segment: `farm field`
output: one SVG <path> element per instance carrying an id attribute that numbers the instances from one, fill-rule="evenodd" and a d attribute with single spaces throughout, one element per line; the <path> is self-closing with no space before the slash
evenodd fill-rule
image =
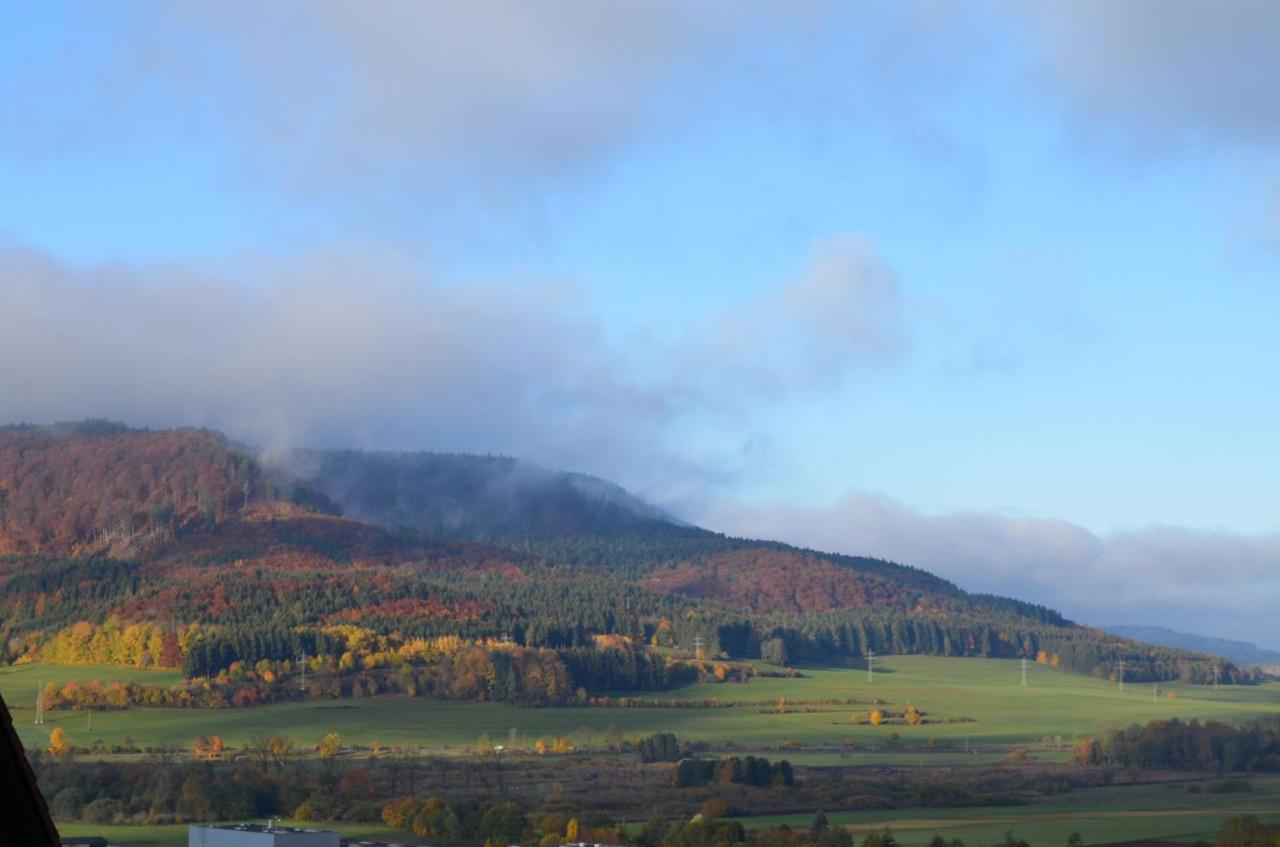
<path id="1" fill-rule="evenodd" d="M 1229 794 L 1187 794 L 1187 783 L 1123 786 L 1083 790 L 1023 806 L 976 809 L 908 809 L 888 811 L 827 813 L 831 824 L 847 827 L 857 836 L 889 826 L 902 847 L 922 847 L 935 835 L 963 839 L 968 847 L 997 843 L 1010 830 L 1036 847 L 1064 845 L 1071 832 L 1079 832 L 1086 845 L 1145 838 L 1185 841 L 1211 840 L 1226 817 L 1250 813 L 1267 820 L 1280 821 L 1280 779 L 1254 779 L 1252 792 Z M 59 828 L 63 836 L 99 834 L 124 847 L 177 847 L 186 843 L 186 826 L 110 826 L 64 823 Z M 346 838 L 404 840 L 405 833 L 371 825 L 318 824 L 338 831 Z M 798 828 L 810 825 L 812 815 L 746 817 L 739 819 L 749 830 L 785 824 Z"/>
<path id="2" fill-rule="evenodd" d="M 924 845 L 936 834 L 963 839 L 969 847 L 999 842 L 1009 830 L 1035 847 L 1065 844 L 1070 832 L 1080 832 L 1085 845 L 1145 838 L 1189 841 L 1212 840 L 1225 818 L 1249 813 L 1270 821 L 1280 820 L 1280 779 L 1250 779 L 1254 791 L 1225 794 L 1208 793 L 1209 782 L 1195 781 L 1201 792 L 1187 793 L 1192 781 L 1085 789 L 1021 806 L 955 809 L 909 809 L 869 812 L 828 812 L 831 824 L 845 826 L 857 835 L 890 826 L 897 841 L 905 847 Z M 787 824 L 794 827 L 808 827 L 812 815 L 742 817 L 743 826 L 754 829 Z"/>
<path id="3" fill-rule="evenodd" d="M 339 731 L 347 745 L 408 745 L 440 751 L 469 749 L 481 734 L 503 739 L 513 727 L 526 737 L 557 735 L 600 738 L 613 725 L 629 736 L 671 731 L 686 739 L 750 749 L 774 749 L 788 742 L 845 765 L 923 756 L 957 756 L 966 744 L 984 756 L 999 752 L 981 748 L 1021 744 L 1091 735 L 1105 722 L 1125 724 L 1169 717 L 1233 720 L 1280 713 L 1280 684 L 1212 688 L 1171 683 L 1153 703 L 1151 685 L 1129 684 L 1121 693 L 1115 683 L 1041 666 L 1029 667 L 1027 688 L 1020 685 L 1018 663 L 1006 660 L 894 656 L 878 660 L 875 677 L 869 684 L 864 670 L 805 668 L 797 678 L 756 678 L 747 683 L 697 683 L 657 695 L 667 702 L 714 700 L 743 703 L 732 708 L 614 707 L 523 708 L 509 705 L 384 696 L 362 699 L 314 700 L 237 709 L 201 710 L 142 708 L 94 713 L 91 734 L 85 712 L 49 711 L 44 728 L 32 726 L 37 681 L 132 679 L 176 682 L 177 673 L 80 666 L 28 665 L 0 672 L 0 686 L 25 745 L 42 745 L 53 726 L 62 726 L 75 745 L 118 744 L 128 735 L 140 746 L 188 745 L 194 736 L 217 734 L 234 747 L 265 734 L 286 735 L 303 744 L 316 744 L 327 731 Z M 891 711 L 914 705 L 926 715 L 925 724 L 869 726 L 864 722 L 875 701 Z M 931 741 L 953 744 L 952 752 L 904 751 L 900 748 Z M 860 705 L 812 705 L 805 702 L 849 698 L 860 700 Z M 843 740 L 852 739 L 857 748 L 842 758 Z M 777 713 L 780 697 L 788 700 L 787 713 Z M 654 692 L 636 692 L 636 698 L 653 698 Z M 854 712 L 864 723 L 850 725 Z"/>

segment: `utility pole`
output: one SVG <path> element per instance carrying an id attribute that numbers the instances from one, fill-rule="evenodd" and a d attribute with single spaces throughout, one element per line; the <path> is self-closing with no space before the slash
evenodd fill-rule
<path id="1" fill-rule="evenodd" d="M 43 682 L 39 680 L 36 699 L 35 716 L 34 721 L 35 725 L 44 725 L 43 694 Z"/>
<path id="2" fill-rule="evenodd" d="M 91 733 L 92 731 L 92 709 L 91 706 L 88 710 L 88 722 L 87 731 Z"/>
<path id="3" fill-rule="evenodd" d="M 873 669 L 875 657 L 874 650 L 868 649 L 866 654 L 867 658 L 867 664 L 868 682 L 871 683 L 873 676 Z"/>
<path id="4" fill-rule="evenodd" d="M 1122 658 L 1117 664 L 1119 689 L 1122 693 L 1123 690 L 1124 678 L 1125 664 Z"/>
<path id="5" fill-rule="evenodd" d="M 1027 687 L 1027 660 L 1025 656 L 1021 660 L 1021 683 L 1022 687 Z"/>

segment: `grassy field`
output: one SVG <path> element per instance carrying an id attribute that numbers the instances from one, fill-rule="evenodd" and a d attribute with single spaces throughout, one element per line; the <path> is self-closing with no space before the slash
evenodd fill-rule
<path id="1" fill-rule="evenodd" d="M 832 825 L 846 826 L 858 837 L 888 825 L 903 847 L 922 847 L 936 834 L 963 839 L 969 847 L 999 842 L 1009 830 L 1037 847 L 1064 845 L 1071 832 L 1079 832 L 1087 845 L 1141 838 L 1154 838 L 1185 841 L 1211 840 L 1226 817 L 1250 813 L 1271 821 L 1280 821 L 1280 779 L 1253 780 L 1254 792 L 1230 794 L 1188 794 L 1184 783 L 1126 786 L 1080 790 L 1029 805 L 975 809 L 911 809 L 871 812 L 836 812 L 827 814 Z M 186 843 L 186 826 L 99 826 L 66 823 L 59 826 L 63 836 L 100 834 L 125 847 L 177 847 Z M 406 834 L 370 825 L 322 824 L 324 828 L 339 830 L 345 837 L 399 841 Z M 801 829 L 809 825 L 812 815 L 748 817 L 739 820 L 751 829 L 785 824 Z"/>
<path id="2" fill-rule="evenodd" d="M 1035 846 L 1064 844 L 1072 831 L 1079 832 L 1087 845 L 1144 838 L 1192 841 L 1203 839 L 1211 841 L 1225 818 L 1251 813 L 1269 821 L 1280 821 L 1280 779 L 1251 779 L 1254 791 L 1228 794 L 1187 793 L 1187 783 L 1122 786 L 1079 790 L 1023 806 L 970 809 L 908 809 L 883 812 L 828 812 L 830 823 L 849 827 L 857 836 L 889 825 L 898 841 L 907 847 L 925 844 L 936 834 L 963 839 L 969 847 L 999 842 L 1008 830 Z M 812 815 L 742 818 L 741 822 L 750 829 L 787 824 L 794 827 L 808 827 Z"/>
<path id="3" fill-rule="evenodd" d="M 438 750 L 457 750 L 473 746 L 482 732 L 501 740 L 514 727 L 526 736 L 592 734 L 597 742 L 611 724 L 629 735 L 671 730 L 684 738 L 753 749 L 774 748 L 789 740 L 836 764 L 927 756 L 957 757 L 964 754 L 904 752 L 899 748 L 933 740 L 994 755 L 992 747 L 1093 734 L 1105 721 L 1124 724 L 1174 716 L 1233 720 L 1280 712 L 1280 683 L 1249 687 L 1166 685 L 1153 703 L 1151 685 L 1127 685 L 1122 693 L 1114 683 L 1040 666 L 1030 666 L 1027 687 L 1022 687 L 1016 661 L 892 655 L 881 660 L 872 682 L 858 670 L 804 669 L 800 678 L 757 678 L 748 683 L 700 683 L 662 694 L 662 699 L 768 703 L 775 712 L 779 697 L 791 701 L 787 714 L 766 714 L 753 705 L 714 709 L 674 708 L 521 708 L 503 704 L 458 702 L 396 696 L 330 701 L 307 701 L 241 709 L 197 710 L 146 708 L 94 713 L 91 733 L 84 712 L 48 712 L 44 728 L 32 726 L 37 682 L 123 678 L 174 681 L 176 673 L 77 666 L 28 666 L 0 671 L 0 689 L 13 712 L 15 725 L 25 744 L 44 744 L 52 727 L 62 725 L 75 745 L 87 745 L 98 739 L 112 745 L 129 736 L 139 745 L 188 745 L 195 735 L 219 734 L 234 747 L 263 734 L 282 734 L 313 745 L 328 731 L 339 731 L 347 744 L 403 744 Z M 874 699 L 894 710 L 913 703 L 931 721 L 916 727 L 849 725 L 851 712 L 866 716 Z M 856 697 L 868 706 L 807 706 L 797 701 Z M 859 745 L 852 757 L 840 758 L 839 748 L 847 737 Z M 896 749 L 888 741 L 893 732 L 900 736 Z"/>
<path id="4" fill-rule="evenodd" d="M 107 838 L 111 844 L 123 847 L 185 847 L 188 843 L 188 828 L 187 824 L 153 826 L 135 825 L 109 826 L 74 823 L 58 823 L 59 834 L 63 837 L 100 835 Z M 381 841 L 404 843 L 405 832 L 367 824 L 351 824 L 329 823 L 319 824 L 282 821 L 283 825 L 321 828 L 339 832 L 343 839 Z"/>

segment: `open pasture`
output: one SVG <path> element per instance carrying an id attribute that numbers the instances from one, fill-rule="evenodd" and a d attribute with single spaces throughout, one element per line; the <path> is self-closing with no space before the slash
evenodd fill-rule
<path id="1" fill-rule="evenodd" d="M 1145 838 L 1191 842 L 1199 840 L 1211 841 L 1226 817 L 1252 813 L 1266 820 L 1280 820 L 1280 779 L 1253 779 L 1253 792 L 1229 794 L 1187 793 L 1187 783 L 1122 786 L 1080 790 L 1023 806 L 952 809 L 909 809 L 867 812 L 828 812 L 830 824 L 849 827 L 858 841 L 865 833 L 888 826 L 902 847 L 924 847 L 934 835 L 963 839 L 968 847 L 998 843 L 1009 830 L 1035 847 L 1062 847 L 1072 832 L 1079 832 L 1085 845 Z M 101 834 L 123 847 L 177 847 L 186 843 L 186 825 L 156 826 L 106 826 L 64 822 L 59 828 L 63 836 Z M 407 834 L 374 825 L 321 824 L 351 838 L 402 840 Z M 808 827 L 812 815 L 759 816 L 738 819 L 750 829 L 788 824 L 794 828 Z"/>
<path id="2" fill-rule="evenodd" d="M 787 742 L 846 764 L 931 755 L 955 756 L 951 753 L 903 752 L 901 748 L 935 742 L 959 751 L 967 747 L 989 756 L 994 748 L 1087 736 L 1106 723 L 1125 724 L 1169 717 L 1233 720 L 1280 713 L 1280 682 L 1248 687 L 1162 685 L 1153 702 L 1152 685 L 1127 684 L 1122 692 L 1115 683 L 1033 664 L 1028 670 L 1028 686 L 1022 687 L 1017 661 L 893 655 L 879 660 L 871 683 L 862 669 L 804 668 L 796 678 L 756 678 L 746 683 L 696 683 L 665 693 L 635 692 L 637 699 L 658 696 L 665 702 L 716 700 L 743 704 L 732 707 L 592 707 L 524 708 L 508 705 L 387 696 L 360 699 L 316 700 L 235 709 L 201 710 L 142 708 L 93 713 L 91 733 L 85 712 L 48 711 L 44 728 L 32 726 L 37 680 L 143 679 L 176 681 L 176 673 L 79 666 L 28 666 L 0 671 L 0 689 L 13 712 L 15 724 L 25 744 L 43 745 L 52 726 L 62 725 L 75 745 L 118 744 L 128 735 L 140 746 L 188 745 L 194 736 L 217 734 L 233 747 L 269 733 L 288 736 L 303 744 L 316 744 L 327 731 L 338 731 L 348 745 L 411 745 L 433 750 L 461 750 L 474 746 L 481 733 L 501 744 L 513 727 L 525 738 L 562 735 L 577 743 L 589 737 L 599 745 L 607 728 L 617 726 L 626 736 L 671 731 L 686 739 L 751 749 L 773 749 Z M 927 716 L 925 724 L 868 726 L 865 718 L 875 704 L 894 712 L 913 704 Z M 814 701 L 857 698 L 859 705 L 821 704 Z M 849 757 L 839 758 L 846 738 L 856 745 Z M 778 711 L 780 698 L 788 700 L 785 714 Z M 863 723 L 849 723 L 855 713 Z"/>
<path id="3" fill-rule="evenodd" d="M 1079 832 L 1085 845 L 1144 839 L 1211 842 L 1226 818 L 1250 813 L 1266 820 L 1280 820 L 1280 779 L 1250 779 L 1254 791 L 1224 794 L 1209 793 L 1207 781 L 1194 782 L 1201 790 L 1193 795 L 1186 790 L 1192 782 L 1128 785 L 1079 790 L 1020 806 L 952 809 L 906 809 L 866 812 L 828 812 L 830 824 L 848 827 L 857 836 L 889 826 L 902 847 L 922 847 L 935 835 L 963 839 L 968 847 L 998 843 L 1009 830 L 1035 847 L 1062 847 L 1072 832 Z M 809 826 L 812 815 L 746 817 L 739 820 L 750 829 L 786 824 L 796 828 Z"/>

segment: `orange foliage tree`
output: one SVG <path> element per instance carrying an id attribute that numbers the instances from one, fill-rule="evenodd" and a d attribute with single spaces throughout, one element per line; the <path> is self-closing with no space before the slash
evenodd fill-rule
<path id="1" fill-rule="evenodd" d="M 70 752 L 71 746 L 62 727 L 55 727 L 50 733 L 48 751 L 52 755 L 59 756 Z"/>

